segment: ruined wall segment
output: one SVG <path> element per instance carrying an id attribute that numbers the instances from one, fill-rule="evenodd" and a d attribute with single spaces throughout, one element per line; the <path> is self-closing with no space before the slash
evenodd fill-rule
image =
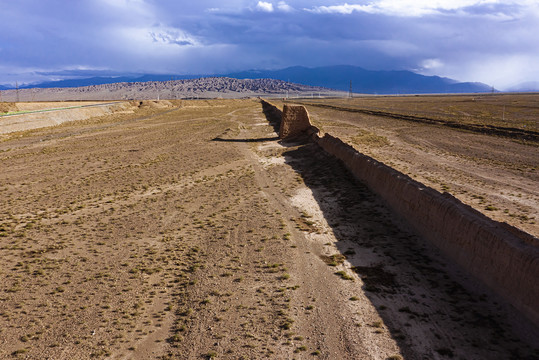
<path id="1" fill-rule="evenodd" d="M 460 267 L 504 299 L 533 324 L 536 328 L 535 332 L 539 332 L 539 239 L 508 224 L 495 221 L 469 206 L 464 204 L 449 193 L 441 193 L 378 161 L 359 152 L 339 139 L 328 134 L 320 138 L 318 129 L 311 125 L 307 111 L 303 106 L 292 106 L 284 105 L 280 130 L 280 138 L 285 139 L 301 134 L 305 134 L 325 151 L 339 159 L 357 179 L 363 182 L 374 192 L 381 196 L 384 201 L 425 239 L 433 244 Z"/>
<path id="2" fill-rule="evenodd" d="M 494 221 L 447 193 L 441 193 L 418 182 L 388 166 L 356 151 L 353 147 L 326 133 L 324 137 L 312 136 L 313 140 L 327 152 L 341 160 L 354 176 L 363 182 L 384 199 L 393 210 L 400 215 L 427 240 L 432 243 L 463 269 L 482 282 L 512 305 L 539 328 L 539 250 L 538 239 L 510 225 Z"/>
<path id="3" fill-rule="evenodd" d="M 279 135 L 281 139 L 292 139 L 310 132 L 318 132 L 318 129 L 314 128 L 311 123 L 306 107 L 302 106 L 284 105 L 283 110 L 282 116 L 282 120 L 280 126 Z"/>

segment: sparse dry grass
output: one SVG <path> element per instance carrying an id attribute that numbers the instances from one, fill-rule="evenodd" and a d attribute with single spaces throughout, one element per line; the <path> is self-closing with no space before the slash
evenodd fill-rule
<path id="1" fill-rule="evenodd" d="M 428 291 L 427 278 L 438 286 L 431 297 L 441 299 L 449 282 L 443 274 L 427 275 L 421 272 L 426 263 L 420 252 L 409 250 L 407 238 L 389 222 L 386 210 L 379 210 L 373 195 L 351 180 L 333 161 L 314 157 L 301 145 L 284 148 L 276 146 L 261 150 L 260 145 L 274 145 L 275 141 L 243 142 L 268 137 L 269 126 L 255 126 L 255 122 L 266 122 L 256 101 L 222 101 L 176 102 L 177 109 L 141 108 L 134 114 L 121 114 L 17 134 L 0 143 L 0 195 L 3 199 L 0 209 L 0 343 L 0 357 L 58 358 L 65 354 L 75 358 L 147 358 L 151 352 L 164 359 L 185 358 L 297 358 L 339 353 L 347 358 L 357 348 L 342 347 L 341 339 L 345 333 L 362 352 L 362 335 L 369 339 L 369 350 L 389 355 L 400 353 L 394 339 L 415 339 L 405 324 L 403 333 L 393 333 L 387 321 L 380 327 L 370 326 L 385 314 L 405 316 L 414 328 L 430 323 L 423 318 L 430 316 L 433 322 L 459 327 L 457 333 L 464 333 L 461 322 L 444 317 L 448 304 L 429 303 L 431 315 L 417 310 L 424 301 L 413 286 L 404 287 L 407 276 Z M 286 201 L 307 186 L 329 203 L 320 202 L 335 236 L 312 209 L 297 209 Z M 344 263 L 373 256 L 398 268 L 394 285 L 378 275 Z M 288 163 L 261 164 L 256 156 L 285 158 Z M 397 300 L 374 306 L 368 302 L 387 293 Z M 430 336 L 439 349 L 448 348 L 448 343 Z M 414 311 L 400 312 L 403 300 Z M 483 207 L 491 205 L 486 197 L 477 200 Z M 332 245 L 338 242 L 348 242 L 340 251 Z M 361 277 L 363 281 L 340 281 L 334 273 L 346 280 Z M 470 346 L 461 339 L 451 340 L 461 346 Z M 375 284 L 362 293 L 362 284 Z M 484 327 L 469 336 L 475 340 Z M 501 341 L 501 335 L 492 335 L 492 341 Z M 319 258 L 321 247 L 328 256 Z M 502 344 L 491 351 L 498 354 Z M 357 125 L 348 127 L 356 134 Z M 215 137 L 232 141 L 214 141 Z"/>
<path id="2" fill-rule="evenodd" d="M 363 109 L 388 112 L 398 114 L 412 115 L 459 122 L 459 123 L 514 127 L 526 129 L 538 130 L 539 123 L 536 115 L 539 108 L 539 96 L 535 94 L 516 94 L 512 95 L 498 94 L 474 94 L 470 95 L 446 95 L 438 96 L 434 95 L 414 96 L 368 96 L 351 99 L 329 99 L 320 101 L 319 99 L 305 99 L 300 101 L 307 103 L 320 103 L 355 109 Z"/>
<path id="3" fill-rule="evenodd" d="M 255 189 L 252 168 L 241 163 L 239 151 L 225 143 L 211 142 L 213 138 L 235 124 L 225 119 L 228 113 L 243 108 L 259 108 L 255 102 L 215 102 L 210 105 L 206 102 L 183 103 L 184 108 L 160 116 L 161 109 L 143 109 L 134 115 L 116 115 L 16 134 L 2 144 L 2 197 L 0 235 L 2 286 L 2 299 L 5 308 L 0 319 L 1 336 L 9 353 L 44 353 L 53 356 L 67 346 L 73 346 L 72 355 L 96 357 L 143 351 L 147 346 L 167 347 L 170 328 L 178 328 L 178 333 L 171 340 L 173 354 L 183 346 L 180 335 L 195 315 L 207 307 L 215 307 L 213 295 L 195 300 L 190 294 L 195 288 L 205 288 L 207 276 L 199 277 L 200 270 L 208 271 L 208 260 L 219 254 L 208 250 L 227 241 L 230 246 L 230 255 L 211 260 L 209 264 L 221 264 L 231 279 L 216 285 L 213 294 L 232 289 L 224 283 L 240 284 L 255 276 L 264 278 L 264 271 L 245 272 L 253 266 L 258 267 L 256 258 L 278 257 L 277 242 L 259 242 L 274 235 L 281 221 L 276 217 L 272 225 L 261 218 L 248 219 L 247 214 L 251 208 L 263 208 L 262 199 L 254 195 L 248 203 L 243 200 Z M 275 288 L 264 293 L 264 303 L 285 301 L 286 289 L 278 299 L 271 300 L 272 293 L 280 290 L 279 283 L 291 278 L 284 270 L 277 279 L 268 274 L 265 283 L 275 283 Z M 273 314 L 273 303 L 260 318 L 267 322 L 274 317 L 288 317 Z M 237 259 L 238 251 L 260 254 L 255 257 Z M 222 299 L 230 299 L 231 293 L 226 293 Z"/>
<path id="4" fill-rule="evenodd" d="M 381 147 L 390 145 L 389 140 L 384 136 L 377 135 L 369 131 L 358 129 L 358 134 L 351 137 L 351 143 L 371 147 Z"/>

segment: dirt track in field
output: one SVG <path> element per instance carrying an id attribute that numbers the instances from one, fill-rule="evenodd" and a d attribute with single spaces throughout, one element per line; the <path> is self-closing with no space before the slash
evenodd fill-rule
<path id="1" fill-rule="evenodd" d="M 0 358 L 27 358 L 200 359 L 207 358 L 240 359 L 274 358 L 371 359 L 528 358 L 538 355 L 514 336 L 495 298 L 469 293 L 453 279 L 462 276 L 418 238 L 407 230 L 366 187 L 356 181 L 337 163 L 313 145 L 280 144 L 258 101 L 250 100 L 185 102 L 161 108 L 142 107 L 131 114 L 119 114 L 9 135 L 0 144 L 0 197 Z"/>

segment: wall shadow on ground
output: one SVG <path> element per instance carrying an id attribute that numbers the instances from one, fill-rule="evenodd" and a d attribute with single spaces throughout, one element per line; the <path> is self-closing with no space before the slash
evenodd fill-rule
<path id="1" fill-rule="evenodd" d="M 261 100 L 262 110 L 266 118 L 271 126 L 272 126 L 275 133 L 279 134 L 281 121 L 282 117 L 282 111 L 270 103 L 264 100 Z"/>
<path id="2" fill-rule="evenodd" d="M 313 143 L 307 144 L 284 151 L 285 162 L 301 176 L 305 184 L 312 192 L 337 240 L 338 255 L 345 256 L 355 272 L 362 278 L 364 293 L 375 307 L 406 359 L 429 358 L 459 358 L 458 354 L 466 354 L 468 358 L 489 358 L 473 354 L 473 349 L 488 347 L 493 349 L 481 350 L 497 358 L 532 358 L 525 355 L 534 352 L 515 338 L 509 331 L 504 319 L 496 313 L 496 304 L 488 302 L 485 296 L 470 293 L 452 278 L 456 275 L 467 278 L 456 270 L 446 271 L 451 266 L 436 250 L 407 228 L 367 186 L 355 179 L 342 163 Z M 420 349 L 412 343 L 417 336 L 421 336 L 421 343 L 429 345 L 427 349 Z M 379 330 L 374 324 L 363 324 L 375 332 Z M 455 348 L 447 347 L 448 343 L 453 344 Z M 345 281 L 336 276 L 336 281 Z"/>
<path id="3" fill-rule="evenodd" d="M 279 140 L 279 139 L 278 135 L 277 137 L 256 138 L 248 139 L 225 139 L 218 137 L 212 139 L 212 141 L 221 142 L 241 142 L 248 143 L 259 142 L 263 142 Z"/>
<path id="4" fill-rule="evenodd" d="M 304 143 L 280 141 L 282 145 L 289 148 L 283 154 L 286 163 L 298 173 L 312 193 L 337 240 L 338 253 L 332 258 L 324 257 L 325 262 L 345 257 L 352 267 L 348 272 L 355 271 L 362 280 L 364 293 L 377 310 L 392 337 L 397 343 L 405 359 L 484 358 L 531 359 L 535 357 L 533 349 L 514 337 L 502 316 L 502 308 L 483 294 L 471 294 L 453 278 L 460 278 L 467 282 L 467 275 L 458 272 L 434 248 L 408 229 L 403 220 L 393 214 L 377 195 L 350 173 L 340 161 L 328 154 L 317 145 L 305 139 Z M 280 113 L 267 108 L 264 112 L 269 122 L 275 124 L 280 118 Z M 380 330 L 375 324 L 361 324 L 374 334 Z M 336 275 L 335 281 L 346 281 Z"/>

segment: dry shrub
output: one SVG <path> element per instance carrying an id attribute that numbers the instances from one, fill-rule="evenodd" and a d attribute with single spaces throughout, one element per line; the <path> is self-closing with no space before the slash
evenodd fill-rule
<path id="1" fill-rule="evenodd" d="M 372 147 L 381 147 L 390 145 L 389 140 L 384 136 L 380 136 L 368 131 L 360 129 L 358 134 L 351 138 L 351 141 L 355 144 L 360 145 L 364 145 Z"/>

